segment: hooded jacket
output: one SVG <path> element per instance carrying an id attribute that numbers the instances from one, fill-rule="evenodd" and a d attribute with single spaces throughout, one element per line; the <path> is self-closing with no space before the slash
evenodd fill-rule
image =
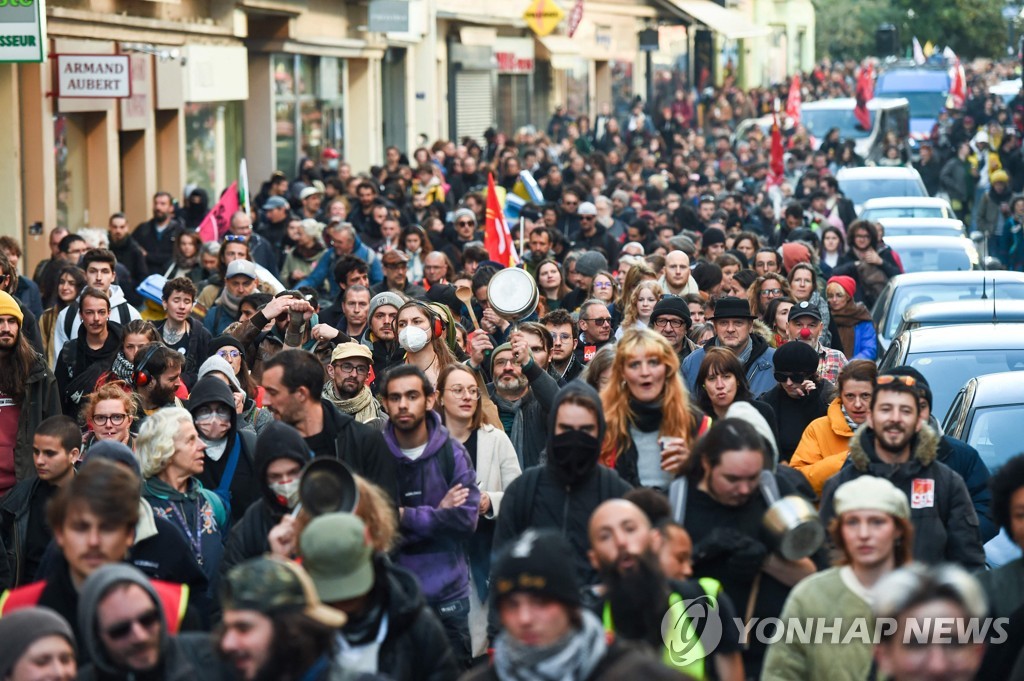
<path id="1" fill-rule="evenodd" d="M 911 508 L 911 521 L 914 527 L 913 559 L 931 564 L 954 562 L 971 571 L 985 567 L 985 556 L 979 532 L 979 521 L 963 479 L 951 469 L 937 460 L 939 436 L 931 427 L 925 425 L 912 440 L 910 458 L 906 463 L 893 465 L 882 462 L 875 449 L 875 432 L 865 424 L 858 429 L 850 443 L 850 454 L 845 465 L 825 486 L 820 507 L 823 524 L 827 526 L 834 514 L 832 499 L 838 486 L 863 475 L 874 475 L 888 480 L 907 495 Z"/>
<path id="2" fill-rule="evenodd" d="M 427 601 L 438 604 L 469 597 L 469 566 L 464 544 L 476 530 L 480 495 L 471 461 L 463 445 L 452 437 L 435 412 L 427 411 L 428 440 L 422 454 L 414 460 L 404 455 L 396 438 L 394 422 L 390 422 L 384 431 L 384 439 L 395 463 L 397 488 L 402 511 L 399 523 L 402 540 L 396 553 L 396 564 L 409 570 L 420 579 Z M 462 484 L 469 492 L 467 500 L 460 506 L 442 509 L 437 507 L 450 488 Z"/>
<path id="3" fill-rule="evenodd" d="M 812 421 L 807 425 L 799 442 L 790 460 L 791 467 L 799 471 L 805 476 L 817 495 L 820 495 L 827 481 L 841 469 L 846 460 L 853 432 L 849 426 L 842 412 L 842 404 L 837 396 L 828 407 L 827 414 Z"/>
<path id="4" fill-rule="evenodd" d="M 64 414 L 77 419 L 85 396 L 93 392 L 97 380 L 102 373 L 110 369 L 116 356 L 120 349 L 123 336 L 122 326 L 114 322 L 107 322 L 108 336 L 103 346 L 98 350 L 94 350 L 88 346 L 85 327 L 80 327 L 76 338 L 64 345 L 58 357 L 54 371 Z"/>
<path id="5" fill-rule="evenodd" d="M 312 459 L 312 454 L 299 433 L 289 426 L 275 420 L 265 428 L 265 433 L 258 438 L 255 453 L 255 479 L 259 489 L 259 497 L 245 509 L 242 519 L 234 524 L 226 543 L 224 556 L 221 565 L 221 574 L 225 574 L 230 568 L 246 560 L 257 557 L 269 551 L 268 533 L 289 510 L 272 491 L 267 483 L 267 471 L 271 463 L 280 459 L 290 459 L 303 466 Z"/>
<path id="6" fill-rule="evenodd" d="M 218 404 L 227 408 L 230 414 L 230 427 L 225 437 L 226 442 L 225 449 L 219 460 L 213 460 L 207 452 L 204 470 L 197 477 L 205 488 L 216 493 L 222 498 L 229 510 L 231 521 L 236 522 L 241 519 L 247 509 L 259 496 L 260 486 L 253 461 L 255 452 L 256 434 L 238 417 L 231 389 L 220 379 L 208 375 L 196 383 L 189 397 L 188 410 L 194 417 L 199 408 L 205 405 Z M 230 481 L 226 486 L 224 478 L 233 456 L 237 462 Z"/>
<path id="7" fill-rule="evenodd" d="M 296 289 L 306 286 L 320 290 L 326 281 L 329 285 L 331 295 L 336 297 L 341 294 L 341 290 L 333 275 L 333 270 L 338 257 L 334 249 L 328 249 L 325 255 L 321 258 L 310 274 L 296 285 Z M 382 263 L 380 257 L 361 241 L 360 237 L 356 234 L 352 254 L 368 263 L 368 278 L 371 286 L 378 284 L 384 279 Z"/>
<path id="8" fill-rule="evenodd" d="M 152 585 L 137 570 L 125 565 L 110 566 L 85 582 L 79 596 L 78 618 L 79 644 L 92 663 L 79 670 L 78 681 L 220 681 L 225 670 L 215 653 L 210 635 L 204 633 L 180 634 L 175 637 L 169 636 L 166 618 L 161 602 Z M 160 647 L 160 661 L 157 668 L 148 673 L 138 673 L 118 667 L 109 658 L 99 635 L 96 619 L 98 606 L 104 595 L 113 586 L 128 583 L 137 585 L 147 593 L 161 614 Z"/>
<path id="9" fill-rule="evenodd" d="M 78 338 L 81 325 L 81 318 L 79 312 L 79 300 L 59 311 L 54 328 L 53 347 L 54 357 L 58 357 L 64 345 L 71 340 Z M 126 326 L 130 321 L 141 318 L 139 312 L 129 304 L 121 287 L 116 284 L 112 284 L 107 292 L 110 299 L 110 321 L 118 324 L 122 327 Z M 69 334 L 66 318 L 69 314 L 73 315 Z"/>
<path id="10" fill-rule="evenodd" d="M 506 488 L 494 536 L 493 551 L 496 555 L 504 545 L 517 538 L 528 528 L 550 528 L 559 531 L 574 549 L 574 558 L 581 585 L 596 583 L 597 577 L 586 556 L 589 546 L 588 527 L 589 519 L 594 509 L 606 500 L 621 497 L 632 488 L 615 471 L 597 464 L 601 443 L 605 438 L 606 424 L 598 392 L 583 381 L 578 380 L 570 383 L 558 392 L 548 416 L 547 455 L 545 463 L 528 469 Z M 565 481 L 558 450 L 554 446 L 554 429 L 557 412 L 561 404 L 571 398 L 582 398 L 598 407 L 597 417 L 598 421 L 597 445 L 593 454 L 594 466 L 573 479 Z"/>
<path id="11" fill-rule="evenodd" d="M 765 393 L 777 385 L 774 376 L 773 356 L 775 351 L 761 335 L 753 331 L 749 335 L 752 346 L 750 357 L 744 362 L 744 367 L 751 394 L 756 396 Z M 689 391 L 691 395 L 696 394 L 696 379 L 702 362 L 705 356 L 707 347 L 723 347 L 716 336 L 703 347 L 698 348 L 694 351 L 683 361 L 681 369 Z"/>

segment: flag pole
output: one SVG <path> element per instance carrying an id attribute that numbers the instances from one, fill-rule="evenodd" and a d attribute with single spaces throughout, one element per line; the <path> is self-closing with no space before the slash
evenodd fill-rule
<path id="1" fill-rule="evenodd" d="M 520 245 L 519 254 L 520 262 L 524 270 L 526 269 L 526 264 L 524 255 L 525 251 L 524 249 L 525 229 L 525 220 L 522 214 L 520 214 L 519 219 Z"/>

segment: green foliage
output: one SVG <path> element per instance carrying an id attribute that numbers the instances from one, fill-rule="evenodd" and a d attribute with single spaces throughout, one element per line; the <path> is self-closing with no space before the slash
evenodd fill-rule
<path id="1" fill-rule="evenodd" d="M 997 57 L 1005 55 L 1007 29 L 1001 16 L 1002 0 L 814 0 L 816 11 L 817 54 L 835 59 L 851 58 L 860 59 L 875 53 L 875 31 L 882 22 L 897 25 L 901 46 L 909 46 L 913 35 L 917 36 L 922 44 L 929 40 L 939 47 L 949 44 L 958 55 L 965 57 Z"/>

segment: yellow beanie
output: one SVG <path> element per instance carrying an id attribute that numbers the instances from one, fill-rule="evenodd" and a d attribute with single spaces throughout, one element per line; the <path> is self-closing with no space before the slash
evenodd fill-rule
<path id="1" fill-rule="evenodd" d="M 18 321 L 20 326 L 23 322 L 24 316 L 22 311 L 16 300 L 12 296 L 6 292 L 0 290 L 0 316 L 9 315 L 15 317 Z"/>

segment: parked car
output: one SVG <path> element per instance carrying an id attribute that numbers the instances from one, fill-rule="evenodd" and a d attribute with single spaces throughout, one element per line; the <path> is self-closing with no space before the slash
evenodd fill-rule
<path id="1" fill-rule="evenodd" d="M 1022 80 L 1019 78 L 1015 79 L 1002 81 L 988 88 L 989 94 L 998 96 L 1003 101 L 1004 105 L 1009 106 L 1010 102 L 1020 93 Z"/>
<path id="2" fill-rule="evenodd" d="M 876 301 L 872 314 L 878 334 L 880 351 L 885 351 L 895 336 L 905 311 L 911 305 L 919 303 L 962 301 L 994 298 L 996 300 L 1005 299 L 1024 300 L 1024 273 L 1004 271 L 968 271 L 964 272 L 922 272 L 897 275 L 888 282 Z"/>
<path id="3" fill-rule="evenodd" d="M 927 197 L 928 193 L 920 176 L 915 169 L 906 167 L 859 167 L 839 169 L 836 176 L 840 189 L 846 197 L 852 201 L 859 216 L 864 203 L 870 199 L 882 197 Z"/>
<path id="4" fill-rule="evenodd" d="M 933 395 L 933 414 L 942 422 L 959 389 L 970 379 L 987 374 L 1024 370 L 1024 325 L 981 324 L 920 328 L 905 332 L 893 340 L 879 364 L 879 371 L 883 372 L 896 366 L 907 365 L 919 370 L 927 379 Z"/>
<path id="5" fill-rule="evenodd" d="M 965 324 L 991 323 L 996 322 L 1005 324 L 1016 323 L 1024 324 L 1024 300 L 991 299 L 977 300 L 921 303 L 909 306 L 904 312 L 902 320 L 893 337 L 898 336 L 905 332 L 916 328 Z"/>
<path id="6" fill-rule="evenodd" d="M 920 235 L 892 236 L 886 229 L 885 242 L 899 255 L 905 273 L 943 271 L 966 271 L 980 268 L 979 255 L 972 240 L 962 236 L 938 236 Z"/>
<path id="7" fill-rule="evenodd" d="M 1024 382 L 1015 371 L 972 377 L 958 392 L 942 424 L 945 433 L 974 447 L 991 473 L 995 475 L 1007 460 L 1021 451 L 1020 438 L 1020 425 L 1024 420 Z M 1003 529 L 997 536 L 985 544 L 986 559 L 990 568 L 998 567 L 1020 556 L 1022 552 Z"/>
<path id="8" fill-rule="evenodd" d="M 895 236 L 933 236 L 960 237 L 965 235 L 963 222 L 955 218 L 905 218 L 884 217 L 873 220 L 884 227 L 884 237 Z"/>
<path id="9" fill-rule="evenodd" d="M 861 218 L 876 221 L 882 218 L 955 218 L 955 214 L 947 200 L 942 198 L 926 196 L 920 197 L 912 197 L 900 196 L 898 197 L 884 197 L 871 199 L 865 202 L 860 215 Z"/>

